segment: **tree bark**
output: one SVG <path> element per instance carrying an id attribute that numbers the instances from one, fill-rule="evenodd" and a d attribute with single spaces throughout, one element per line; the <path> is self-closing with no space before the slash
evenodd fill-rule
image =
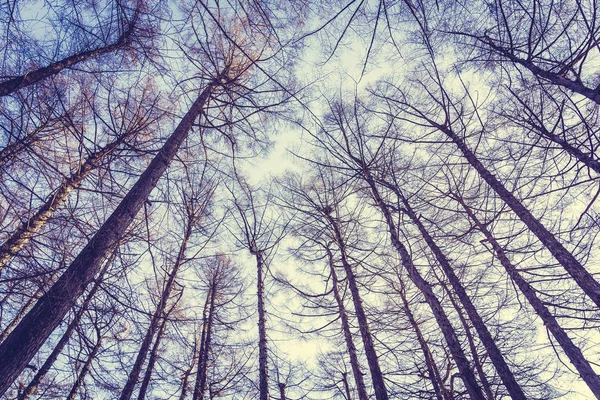
<path id="1" fill-rule="evenodd" d="M 78 188 L 84 180 L 98 165 L 104 158 L 110 154 L 133 133 L 133 131 L 122 135 L 112 142 L 108 144 L 101 149 L 93 153 L 67 178 L 60 185 L 46 200 L 42 206 L 27 221 L 22 223 L 16 230 L 0 247 L 0 272 L 4 268 L 8 261 L 19 252 L 46 223 L 55 211 L 65 202 L 72 190 Z"/>
<path id="2" fill-rule="evenodd" d="M 72 320 L 58 342 L 55 346 L 50 354 L 39 369 L 28 385 L 18 398 L 20 400 L 26 400 L 34 393 L 42 379 L 43 379 L 59 356 L 63 349 L 70 339 L 72 334 L 79 324 L 84 313 L 88 308 L 91 301 L 101 286 L 102 280 L 105 273 L 112 263 L 116 254 L 116 250 L 107 261 L 98 276 L 82 304 L 75 314 Z"/>
<path id="3" fill-rule="evenodd" d="M 250 250 L 253 255 L 255 255 L 257 263 L 257 296 L 259 344 L 259 382 L 260 400 L 269 400 L 268 375 L 268 355 L 267 348 L 266 325 L 266 316 L 264 302 L 264 279 L 263 275 L 264 263 L 262 251 L 251 246 Z"/>
<path id="4" fill-rule="evenodd" d="M 443 334 L 451 354 L 456 364 L 469 395 L 474 400 L 484 400 L 485 397 L 476 379 L 458 339 L 457 335 L 431 286 L 421 275 L 414 265 L 407 249 L 400 240 L 396 226 L 389 208 L 382 198 L 368 167 L 361 160 L 354 160 L 361 165 L 363 177 L 369 186 L 374 200 L 377 206 L 383 214 L 389 231 L 392 244 L 399 254 L 401 258 L 402 264 L 406 270 L 411 280 L 421 292 L 432 311 L 440 329 Z"/>
<path id="5" fill-rule="evenodd" d="M 414 316 L 409 306 L 409 304 L 404 291 L 404 284 L 399 275 L 398 277 L 401 288 L 398 292 L 402 301 L 403 310 L 408 319 L 411 326 L 416 335 L 422 352 L 424 356 L 426 367 L 430 377 L 436 398 L 439 400 L 452 400 L 452 397 L 445 387 L 439 372 L 439 370 L 419 325 Z"/>
<path id="6" fill-rule="evenodd" d="M 179 268 L 184 260 L 186 248 L 193 229 L 193 220 L 191 216 L 187 222 L 186 228 L 172 271 L 168 274 L 168 278 L 155 311 L 153 315 L 137 356 L 134 364 L 131 370 L 126 383 L 120 395 L 120 400 L 129 400 L 137 383 L 140 373 L 149 351 L 155 332 L 160 329 L 159 322 L 162 317 L 166 322 L 165 310 L 167 303 L 171 296 L 171 293 Z"/>
<path id="7" fill-rule="evenodd" d="M 209 291 L 203 314 L 203 318 L 202 341 L 198 357 L 198 367 L 195 387 L 193 396 L 193 400 L 204 400 L 207 380 L 208 362 L 208 358 L 210 353 L 212 334 L 212 330 L 214 322 L 215 306 L 215 298 L 217 294 L 217 280 L 213 279 Z M 208 305 L 208 314 L 207 316 L 206 309 Z"/>
<path id="8" fill-rule="evenodd" d="M 541 318 L 546 328 L 550 331 L 582 378 L 596 398 L 600 399 L 600 377 L 595 372 L 579 348 L 575 345 L 566 332 L 560 325 L 556 319 L 538 296 L 535 290 L 519 273 L 517 269 L 509 259 L 504 250 L 492 234 L 485 224 L 481 222 L 462 198 L 458 197 L 456 199 L 464 209 L 479 231 L 482 232 L 486 239 L 491 245 L 496 256 L 511 279 L 516 285 L 535 311 L 537 315 Z"/>
<path id="9" fill-rule="evenodd" d="M 214 88 L 220 81 L 222 75 L 209 83 L 199 96 L 161 149 L 144 172 L 109 218 L 96 233 L 61 277 L 36 304 L 4 342 L 0 344 L 0 397 L 5 392 L 39 349 L 58 324 L 72 307 L 75 301 L 82 293 L 87 285 L 97 273 L 109 249 L 116 245 L 129 226 L 188 135 L 195 121 L 200 115 Z"/>
<path id="10" fill-rule="evenodd" d="M 346 395 L 347 400 L 352 400 L 351 392 L 350 389 L 347 377 L 347 373 L 343 372 L 345 373 L 342 373 L 342 378 Z"/>
<path id="11" fill-rule="evenodd" d="M 99 336 L 98 339 L 91 352 L 88 356 L 85 363 L 80 372 L 68 396 L 67 395 L 67 400 L 73 400 L 77 397 L 77 393 L 83 382 L 90 368 L 92 362 L 95 358 L 101 346 L 102 341 L 102 337 L 98 332 Z"/>
<path id="12" fill-rule="evenodd" d="M 147 366 L 138 395 L 138 400 L 142 400 L 145 398 L 146 394 L 151 378 L 154 366 L 158 357 L 158 349 L 167 324 L 168 318 L 168 313 L 163 319 L 152 348 Z"/>
<path id="13" fill-rule="evenodd" d="M 280 395 L 280 400 L 286 400 L 285 390 L 286 386 L 285 383 L 280 383 L 282 382 L 278 383 Z"/>
<path id="14" fill-rule="evenodd" d="M 338 306 L 338 310 L 342 324 L 342 331 L 343 331 L 351 366 L 357 389 L 359 400 L 368 400 L 368 396 L 360 365 L 358 361 L 357 352 L 352 335 L 348 318 L 344 303 L 339 291 L 337 274 L 335 271 L 333 260 L 333 255 L 328 247 L 326 249 L 329 261 L 330 271 L 332 279 L 332 285 L 334 297 Z"/>
<path id="15" fill-rule="evenodd" d="M 526 396 L 507 364 L 500 350 L 497 346 L 482 318 L 469 297 L 464 287 L 455 273 L 447 258 L 423 224 L 410 205 L 406 198 L 397 187 L 394 187 L 394 191 L 401 201 L 405 208 L 404 210 L 406 214 L 417 227 L 428 246 L 434 254 L 436 259 L 447 277 L 453 290 L 467 314 L 478 334 L 497 372 L 508 391 L 512 399 L 520 399 L 525 400 Z M 457 308 L 460 314 L 460 305 Z M 483 375 L 481 380 L 485 379 L 485 375 Z M 467 325 L 464 329 L 468 329 Z"/>
<path id="16" fill-rule="evenodd" d="M 330 214 L 324 214 L 333 230 L 336 243 L 339 249 L 342 263 L 351 293 L 366 356 L 371 374 L 373 387 L 375 392 L 375 396 L 377 400 L 388 400 L 388 395 L 376 352 L 373 341 L 372 335 L 370 331 L 367 318 L 362 303 L 362 301 L 352 266 L 347 259 L 346 246 L 337 222 Z"/>
<path id="17" fill-rule="evenodd" d="M 539 220 L 535 218 L 529 210 L 509 191 L 505 187 L 477 158 L 474 154 L 458 136 L 456 133 L 446 126 L 437 125 L 437 128 L 447 135 L 457 146 L 469 163 L 521 220 L 537 237 L 595 304 L 600 308 L 600 284 L 594 278 L 581 264 L 556 238 Z"/>

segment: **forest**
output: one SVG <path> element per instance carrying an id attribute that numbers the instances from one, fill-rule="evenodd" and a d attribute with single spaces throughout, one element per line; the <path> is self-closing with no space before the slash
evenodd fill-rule
<path id="1" fill-rule="evenodd" d="M 600 154 L 600 5 L 594 0 L 332 0 L 4 0 L 0 8 L 0 397 L 7 399 L 257 399 L 261 400 L 516 399 L 600 399 Z"/>

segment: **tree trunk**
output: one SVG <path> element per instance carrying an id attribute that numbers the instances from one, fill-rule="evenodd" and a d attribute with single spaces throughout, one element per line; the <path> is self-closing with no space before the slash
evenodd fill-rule
<path id="1" fill-rule="evenodd" d="M 99 337 L 97 342 L 94 346 L 79 374 L 68 396 L 67 395 L 67 400 L 75 400 L 77 393 L 83 382 L 90 368 L 92 362 L 96 356 L 101 346 L 102 340 L 102 336 L 100 336 L 100 332 L 98 332 Z"/>
<path id="2" fill-rule="evenodd" d="M 342 378 L 346 395 L 347 400 L 352 400 L 352 398 L 348 381 L 347 377 L 347 373 L 343 372 L 345 373 L 342 373 Z"/>
<path id="3" fill-rule="evenodd" d="M 377 400 L 388 400 L 388 396 L 383 377 L 379 364 L 368 322 L 363 306 L 354 271 L 347 258 L 346 250 L 346 246 L 337 222 L 331 215 L 325 214 L 334 233 L 335 239 L 340 251 L 341 260 L 352 296 L 353 303 L 358 321 L 364 348 L 371 374 L 375 395 Z"/>
<path id="4" fill-rule="evenodd" d="M 435 318 L 443 334 L 447 344 L 459 371 L 468 393 L 472 400 L 484 400 L 485 396 L 479 386 L 465 354 L 461 346 L 455 331 L 450 322 L 441 304 L 433 291 L 432 287 L 421 275 L 414 265 L 408 251 L 400 240 L 396 226 L 391 213 L 381 196 L 369 169 L 359 160 L 354 160 L 361 163 L 362 169 L 363 177 L 369 186 L 374 200 L 377 206 L 383 214 L 389 231 L 392 244 L 399 254 L 401 258 L 402 264 L 406 270 L 411 280 L 421 292 L 432 311 Z"/>
<path id="5" fill-rule="evenodd" d="M 15 92 L 20 89 L 34 84 L 59 73 L 64 69 L 69 68 L 81 62 L 92 59 L 111 52 L 129 47 L 133 31 L 135 26 L 135 22 L 131 22 L 127 30 L 112 44 L 99 48 L 93 50 L 85 51 L 69 56 L 61 60 L 44 67 L 28 72 L 23 75 L 15 77 L 0 83 L 0 97 L 8 95 Z"/>
<path id="6" fill-rule="evenodd" d="M 4 268 L 8 261 L 19 252 L 46 223 L 52 215 L 66 200 L 71 191 L 79 187 L 83 181 L 98 165 L 104 158 L 110 154 L 135 131 L 132 131 L 120 136 L 114 141 L 108 144 L 101 149 L 91 154 L 84 163 L 71 173 L 70 177 L 66 178 L 56 190 L 49 196 L 41 207 L 25 222 L 20 225 L 16 230 L 0 247 L 0 272 Z"/>
<path id="7" fill-rule="evenodd" d="M 192 359 L 189 368 L 185 371 L 183 376 L 182 379 L 182 390 L 180 395 L 179 400 L 185 400 L 185 399 L 187 395 L 187 391 L 188 381 L 194 367 L 196 358 L 195 356 L 196 350 L 196 346 L 194 346 L 194 349 Z"/>
<path id="8" fill-rule="evenodd" d="M 278 383 L 280 394 L 280 400 L 286 400 L 285 390 L 286 386 L 285 383 L 280 383 L 282 382 Z"/>
<path id="9" fill-rule="evenodd" d="M 159 322 L 162 317 L 166 321 L 165 311 L 167 303 L 171 296 L 171 293 L 179 268 L 184 260 L 186 247 L 193 230 L 193 219 L 189 217 L 186 228 L 178 253 L 175 263 L 166 283 L 155 311 L 150 322 L 148 329 L 144 338 L 134 364 L 131 370 L 126 383 L 120 395 L 120 400 L 129 400 L 137 383 L 140 373 L 149 351 L 155 332 L 160 329 Z"/>
<path id="10" fill-rule="evenodd" d="M 142 400 L 145 398 L 146 394 L 151 378 L 154 366 L 158 357 L 158 349 L 160 345 L 161 340 L 166 327 L 168 319 L 168 314 L 164 316 L 163 320 L 159 329 L 153 346 L 151 351 L 148 363 L 140 389 L 138 395 L 138 400 Z"/>
<path id="11" fill-rule="evenodd" d="M 581 264 L 556 238 L 541 222 L 537 220 L 525 206 L 488 170 L 483 165 L 460 138 L 449 128 L 440 125 L 436 126 L 443 132 L 455 143 L 469 163 L 521 220 L 538 238 L 596 305 L 600 308 L 600 285 L 594 278 Z"/>
<path id="12" fill-rule="evenodd" d="M 42 379 L 44 378 L 70 339 L 71 336 L 77 327 L 84 313 L 88 308 L 91 301 L 100 287 L 105 273 L 112 263 L 116 255 L 116 249 L 111 256 L 106 262 L 104 267 L 97 277 L 93 286 L 80 307 L 75 314 L 72 320 L 67 327 L 61 338 L 55 346 L 52 351 L 31 381 L 19 397 L 19 400 L 26 400 L 34 393 Z"/>
<path id="13" fill-rule="evenodd" d="M 205 396 L 207 378 L 208 364 L 212 335 L 212 328 L 214 323 L 215 305 L 215 298 L 217 294 L 217 283 L 216 279 L 213 279 L 207 298 L 203 315 L 202 341 L 198 357 L 198 367 L 195 387 L 193 396 L 193 400 L 204 400 Z M 208 304 L 208 317 L 206 314 Z"/>
<path id="14" fill-rule="evenodd" d="M 110 249 L 116 245 L 129 226 L 188 135 L 195 121 L 199 117 L 213 90 L 220 80 L 221 75 L 211 82 L 202 92 L 161 149 L 141 176 L 115 210 L 60 278 L 36 304 L 4 342 L 0 343 L 0 397 L 6 391 L 64 317 L 97 273 L 103 260 Z"/>
<path id="15" fill-rule="evenodd" d="M 402 301 L 403 310 L 408 319 L 411 326 L 417 337 L 421 350 L 423 353 L 427 370 L 429 374 L 436 397 L 439 400 L 452 400 L 451 396 L 446 389 L 440 375 L 439 370 L 423 334 L 418 323 L 414 317 L 405 294 L 404 287 L 404 283 L 399 275 L 398 277 L 401 288 L 398 292 Z"/>
<path id="16" fill-rule="evenodd" d="M 333 255 L 328 247 L 326 249 L 329 260 L 330 272 L 332 279 L 332 284 L 333 292 L 338 308 L 342 324 L 342 329 L 346 343 L 351 366 L 357 389 L 359 400 L 368 400 L 368 396 L 360 365 L 358 361 L 357 352 L 353 339 L 348 318 L 343 300 L 339 292 L 338 280 L 333 261 Z"/>
<path id="17" fill-rule="evenodd" d="M 264 302 L 264 279 L 263 275 L 264 263 L 262 251 L 251 247 L 250 252 L 255 255 L 257 263 L 257 295 L 259 343 L 259 382 L 260 400 L 269 400 L 268 375 L 268 355 L 267 348 L 266 325 L 266 318 Z"/>
<path id="18" fill-rule="evenodd" d="M 457 311 L 460 313 L 460 305 L 462 305 L 477 332 L 479 337 L 487 352 L 497 372 L 508 391 L 512 399 L 520 399 L 525 400 L 526 396 L 510 370 L 500 350 L 497 346 L 482 318 L 476 309 L 458 277 L 455 273 L 448 260 L 420 220 L 410 205 L 408 201 L 397 187 L 394 187 L 394 191 L 404 205 L 406 214 L 416 226 L 442 268 L 449 281 L 453 291 L 458 297 L 461 304 L 457 307 Z M 464 326 L 467 331 L 469 326 Z M 483 374 L 482 381 L 486 378 Z"/>
<path id="19" fill-rule="evenodd" d="M 456 197 L 457 201 L 461 204 L 479 231 L 482 232 L 486 239 L 491 245 L 496 256 L 507 273 L 523 294 L 537 314 L 542 320 L 546 328 L 550 331 L 582 378 L 595 396 L 600 400 L 600 378 L 595 372 L 581 351 L 572 341 L 566 332 L 560 325 L 556 319 L 537 295 L 535 290 L 519 273 L 517 269 L 509 259 L 503 249 L 484 223 L 479 220 L 473 212 L 460 197 Z"/>

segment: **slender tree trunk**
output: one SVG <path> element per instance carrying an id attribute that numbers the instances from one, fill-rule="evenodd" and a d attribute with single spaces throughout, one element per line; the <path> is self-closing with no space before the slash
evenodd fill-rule
<path id="1" fill-rule="evenodd" d="M 267 348 L 266 325 L 266 315 L 264 303 L 264 279 L 263 275 L 264 271 L 264 263 L 262 251 L 250 246 L 250 251 L 256 257 L 257 265 L 257 297 L 259 345 L 259 382 L 260 400 L 269 400 L 268 375 L 268 355 Z"/>
<path id="2" fill-rule="evenodd" d="M 6 96 L 18 90 L 31 85 L 58 74 L 64 69 L 72 67 L 81 62 L 99 57 L 99 56 L 119 50 L 129 48 L 132 33 L 136 22 L 132 22 L 124 33 L 112 44 L 92 50 L 84 51 L 67 57 L 61 60 L 44 67 L 28 72 L 23 75 L 15 77 L 0 83 L 0 96 Z"/>
<path id="3" fill-rule="evenodd" d="M 376 400 L 388 400 L 388 396 L 380 366 L 365 312 L 353 269 L 347 258 L 346 246 L 337 222 L 330 214 L 324 214 L 334 232 L 335 239 L 340 251 L 341 260 L 352 296 L 353 303 L 358 321 L 364 348 L 372 379 Z"/>
<path id="4" fill-rule="evenodd" d="M 442 268 L 449 281 L 453 291 L 458 297 L 461 304 L 456 307 L 460 314 L 461 305 L 462 305 L 478 334 L 497 372 L 508 391 L 512 399 L 520 399 L 525 400 L 526 396 L 507 364 L 500 350 L 497 346 L 482 318 L 478 312 L 448 260 L 412 208 L 408 201 L 397 187 L 394 187 L 394 191 L 404 205 L 406 214 L 416 226 Z M 482 374 L 482 383 L 485 378 Z M 464 326 L 467 331 L 469 326 Z"/>
<path id="5" fill-rule="evenodd" d="M 23 316 L 27 313 L 34 302 L 43 292 L 43 289 L 38 289 L 34 295 L 28 298 L 28 300 L 22 306 L 18 313 L 14 317 L 10 323 L 6 326 L 0 335 L 0 343 L 9 335 L 11 331 L 19 322 Z"/>
<path id="6" fill-rule="evenodd" d="M 342 379 L 344 386 L 345 391 L 347 400 L 352 400 L 351 392 L 350 389 L 347 377 L 347 373 L 343 372 L 345 373 L 342 373 Z"/>
<path id="7" fill-rule="evenodd" d="M 0 397 L 5 392 L 39 349 L 85 289 L 87 285 L 97 273 L 103 260 L 110 249 L 115 246 L 135 217 L 191 130 L 195 121 L 200 115 L 214 88 L 220 81 L 221 75 L 211 82 L 202 92 L 161 149 L 144 172 L 119 205 L 61 277 L 36 304 L 4 342 L 0 343 Z"/>
<path id="8" fill-rule="evenodd" d="M 196 346 L 194 346 L 194 350 L 192 360 L 191 360 L 189 368 L 185 371 L 183 376 L 182 379 L 182 390 L 180 395 L 179 400 L 185 400 L 188 391 L 187 386 L 188 388 L 188 381 L 196 362 L 195 363 L 196 357 L 195 358 L 196 350 Z"/>
<path id="9" fill-rule="evenodd" d="M 357 352 L 352 335 L 348 318 L 343 300 L 339 292 L 338 280 L 333 261 L 333 255 L 328 247 L 326 249 L 329 261 L 330 271 L 332 279 L 332 285 L 334 297 L 338 306 L 339 313 L 342 324 L 342 329 L 346 343 L 351 366 L 357 389 L 359 400 L 368 400 L 368 396 L 363 376 L 357 356 Z"/>
<path id="10" fill-rule="evenodd" d="M 417 337 L 421 350 L 423 353 L 426 366 L 428 372 L 433 386 L 435 395 L 438 400 L 451 400 L 451 396 L 446 389 L 442 380 L 435 361 L 419 325 L 412 312 L 405 294 L 404 287 L 404 283 L 399 275 L 398 277 L 401 288 L 398 292 L 402 301 L 403 310 L 408 319 L 411 326 Z"/>
<path id="11" fill-rule="evenodd" d="M 278 383 L 280 395 L 280 400 L 286 400 L 285 390 L 286 386 L 285 383 L 280 383 L 282 382 Z"/>
<path id="12" fill-rule="evenodd" d="M 198 368 L 195 387 L 193 396 L 193 400 L 204 400 L 205 396 L 206 386 L 207 381 L 208 359 L 210 352 L 212 336 L 212 330 L 214 322 L 215 306 L 215 298 L 217 294 L 217 282 L 214 278 L 211 283 L 211 287 L 208 294 L 203 315 L 203 320 L 202 343 L 198 358 Z M 206 307 L 208 304 L 208 317 L 206 314 Z"/>
<path id="13" fill-rule="evenodd" d="M 179 268 L 184 260 L 186 248 L 193 229 L 193 219 L 189 217 L 186 228 L 178 253 L 175 263 L 166 283 L 155 311 L 150 322 L 148 329 L 140 347 L 137 357 L 128 377 L 128 379 L 120 395 L 120 400 L 129 400 L 131 397 L 138 380 L 140 373 L 149 351 L 155 332 L 160 329 L 159 322 L 164 315 L 168 300 L 170 299 L 172 290 Z"/>
<path id="14" fill-rule="evenodd" d="M 116 251 L 114 251 L 111 256 L 106 262 L 103 268 L 91 289 L 80 307 L 75 314 L 72 320 L 58 342 L 55 346 L 52 351 L 23 392 L 19 395 L 19 400 L 26 400 L 35 392 L 39 384 L 48 372 L 70 339 L 72 334 L 79 324 L 84 313 L 88 308 L 91 301 L 94 297 L 101 285 L 104 274 L 110 266 L 116 255 Z"/>
<path id="15" fill-rule="evenodd" d="M 67 395 L 67 400 L 74 400 L 76 397 L 79 389 L 83 383 L 86 375 L 89 371 L 91 364 L 95 358 L 101 346 L 102 341 L 102 337 L 99 332 L 98 340 L 92 350 L 92 351 L 87 358 L 85 363 L 82 368 L 68 396 Z"/>
<path id="16" fill-rule="evenodd" d="M 482 232 L 486 239 L 491 245 L 496 256 L 505 270 L 538 315 L 542 320 L 547 329 L 550 331 L 582 378 L 595 396 L 600 400 L 600 377 L 595 372 L 579 348 L 573 342 L 568 335 L 545 305 L 543 301 L 538 297 L 535 290 L 519 273 L 517 269 L 511 262 L 501 246 L 489 230 L 485 224 L 480 221 L 470 208 L 466 204 L 462 198 L 458 197 L 457 200 L 462 206 L 479 231 Z"/>
<path id="17" fill-rule="evenodd" d="M 396 226 L 390 210 L 382 198 L 369 169 L 360 159 L 354 160 L 362 166 L 363 177 L 369 186 L 374 200 L 377 206 L 383 214 L 389 231 L 392 244 L 399 254 L 401 258 L 402 264 L 406 270 L 411 280 L 423 294 L 426 301 L 431 309 L 456 364 L 468 393 L 472 400 L 484 400 L 485 397 L 476 379 L 458 339 L 457 335 L 431 286 L 421 275 L 414 265 L 409 253 L 406 248 L 400 240 Z"/>
<path id="18" fill-rule="evenodd" d="M 151 378 L 154 366 L 158 357 L 158 351 L 162 337 L 166 327 L 168 319 L 168 313 L 163 319 L 160 327 L 157 333 L 155 341 L 151 351 L 147 367 L 140 388 L 138 396 L 138 400 L 142 400 L 145 398 L 146 394 Z"/>
<path id="19" fill-rule="evenodd" d="M 444 282 L 439 282 L 448 295 L 449 299 L 457 313 L 457 314 L 465 332 L 465 335 L 467 339 L 467 343 L 472 356 L 474 366 L 476 371 L 479 376 L 482 387 L 488 399 L 489 400 L 495 399 L 495 397 L 489 381 L 483 367 L 477 348 L 474 338 L 471 332 L 471 327 L 464 315 L 462 308 L 456 301 L 452 292 Z"/>
<path id="20" fill-rule="evenodd" d="M 600 284 L 594 278 L 581 264 L 556 238 L 539 220 L 535 218 L 529 210 L 479 161 L 475 155 L 458 136 L 457 134 L 447 127 L 438 125 L 437 127 L 443 132 L 455 143 L 469 163 L 488 184 L 538 238 L 596 305 L 600 308 Z"/>
<path id="21" fill-rule="evenodd" d="M 65 202 L 72 190 L 78 188 L 84 180 L 99 164 L 104 158 L 110 154 L 134 132 L 129 132 L 121 136 L 101 149 L 93 153 L 67 178 L 60 185 L 46 200 L 42 206 L 26 221 L 21 224 L 13 233 L 0 247 L 0 272 L 4 268 L 8 261 L 19 252 L 46 223 L 55 211 Z"/>

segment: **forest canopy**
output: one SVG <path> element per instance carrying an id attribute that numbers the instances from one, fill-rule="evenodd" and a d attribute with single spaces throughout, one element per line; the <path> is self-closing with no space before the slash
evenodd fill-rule
<path id="1" fill-rule="evenodd" d="M 593 0 L 530 1 L 360 0 L 331 1 L 215 0 L 150 1 L 146 0 L 6 0 L 0 7 L 0 395 L 7 399 L 377 399 L 600 399 L 600 255 L 598 234 L 600 230 L 600 6 Z"/>

